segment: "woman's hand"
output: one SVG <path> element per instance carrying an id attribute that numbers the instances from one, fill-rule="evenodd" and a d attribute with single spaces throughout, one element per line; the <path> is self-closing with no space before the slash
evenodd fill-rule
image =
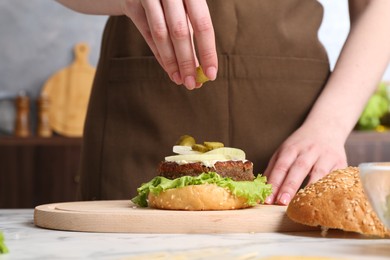
<path id="1" fill-rule="evenodd" d="M 273 194 L 266 199 L 266 204 L 275 204 L 287 205 L 296 193 L 306 178 L 308 176 L 308 184 L 313 183 L 327 174 L 336 169 L 345 168 L 347 165 L 346 155 L 344 146 L 345 140 L 341 140 L 325 132 L 318 131 L 316 132 L 312 129 L 305 129 L 303 126 L 291 135 L 280 147 L 275 153 L 271 159 L 265 173 L 268 179 L 268 183 L 271 183 L 273 188 Z"/>
<path id="2" fill-rule="evenodd" d="M 390 32 L 387 26 L 390 22 L 390 16 L 386 15 L 390 7 L 390 0 L 350 0 L 351 22 L 351 29 L 332 73 L 326 85 L 310 112 L 303 125 L 283 143 L 273 156 L 265 172 L 269 182 L 273 185 L 273 194 L 267 199 L 266 203 L 288 204 L 306 177 L 309 176 L 308 183 L 312 183 L 337 168 L 345 168 L 347 164 L 345 149 L 345 141 L 355 125 L 369 98 L 377 87 L 390 60 Z"/>
<path id="3" fill-rule="evenodd" d="M 189 89 L 193 89 L 201 86 L 195 82 L 196 68 L 198 62 L 195 51 L 193 40 L 193 36 L 196 42 L 200 63 L 206 75 L 210 80 L 214 80 L 217 74 L 218 64 L 216 51 L 214 31 L 208 7 L 205 0 L 178 0 L 174 1 L 166 0 L 123 0 L 123 11 L 134 23 L 145 39 L 160 64 L 176 84 L 183 84 Z"/>

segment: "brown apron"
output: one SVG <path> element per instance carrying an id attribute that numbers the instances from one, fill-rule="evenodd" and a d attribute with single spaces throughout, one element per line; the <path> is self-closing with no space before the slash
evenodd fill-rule
<path id="1" fill-rule="evenodd" d="M 172 83 L 153 56 L 148 46 L 129 18 L 122 16 L 109 18 L 103 37 L 102 49 L 90 102 L 85 128 L 81 170 L 80 199 L 128 199 L 134 196 L 139 185 L 155 176 L 157 164 L 166 156 L 172 154 L 171 148 L 182 134 L 191 134 L 198 142 L 209 141 L 222 141 L 227 146 L 241 148 L 246 151 L 248 159 L 254 162 L 254 173 L 263 173 L 274 150 L 302 123 L 322 89 L 329 75 L 329 64 L 325 50 L 318 40 L 317 33 L 322 20 L 323 8 L 316 0 L 208 0 L 215 30 L 219 63 L 217 81 L 207 83 L 200 89 L 189 91 Z"/>

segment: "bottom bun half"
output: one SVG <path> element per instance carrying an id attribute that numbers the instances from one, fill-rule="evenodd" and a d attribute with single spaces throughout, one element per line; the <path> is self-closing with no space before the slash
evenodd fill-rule
<path id="1" fill-rule="evenodd" d="M 247 199 L 233 196 L 230 191 L 226 189 L 213 184 L 205 184 L 201 185 L 193 185 L 166 190 L 157 195 L 149 192 L 148 201 L 150 207 L 162 209 L 199 211 L 204 210 L 229 210 L 247 208 L 252 206 L 247 204 Z"/>

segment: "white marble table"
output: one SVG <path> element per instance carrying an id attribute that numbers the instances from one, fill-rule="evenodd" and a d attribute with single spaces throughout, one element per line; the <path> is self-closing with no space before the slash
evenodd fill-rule
<path id="1" fill-rule="evenodd" d="M 7 259 L 154 259 L 221 259 L 225 260 L 232 259 L 267 259 L 272 256 L 300 256 L 322 257 L 329 257 L 333 259 L 368 259 L 372 260 L 379 259 L 390 259 L 390 239 L 372 239 L 356 234 L 337 231 L 330 231 L 326 237 L 322 237 L 319 232 L 297 233 L 271 233 L 215 234 L 134 234 L 112 233 L 90 233 L 59 231 L 42 229 L 33 225 L 33 209 L 0 209 L 0 230 L 4 233 L 6 245 L 10 249 L 10 254 L 0 255 L 0 260 Z"/>

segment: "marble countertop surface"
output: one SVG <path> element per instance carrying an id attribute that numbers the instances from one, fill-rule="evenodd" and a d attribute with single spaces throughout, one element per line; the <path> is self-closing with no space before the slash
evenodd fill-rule
<path id="1" fill-rule="evenodd" d="M 283 233 L 251 233 L 229 234 L 140 234 L 118 233 L 92 233 L 61 231 L 43 229 L 33 225 L 33 209 L 0 209 L 0 230 L 4 235 L 6 244 L 10 252 L 6 254 L 0 255 L 0 260 L 7 259 L 113 259 L 117 260 L 142 259 L 221 259 L 225 260 L 232 259 L 246 260 L 251 259 L 270 259 L 274 260 L 281 259 L 354 259 L 390 259 L 390 239 L 377 239 L 365 237 L 358 234 L 339 231 L 329 231 L 326 237 L 321 236 L 321 232 Z M 278 258 L 282 256 L 286 258 Z"/>

